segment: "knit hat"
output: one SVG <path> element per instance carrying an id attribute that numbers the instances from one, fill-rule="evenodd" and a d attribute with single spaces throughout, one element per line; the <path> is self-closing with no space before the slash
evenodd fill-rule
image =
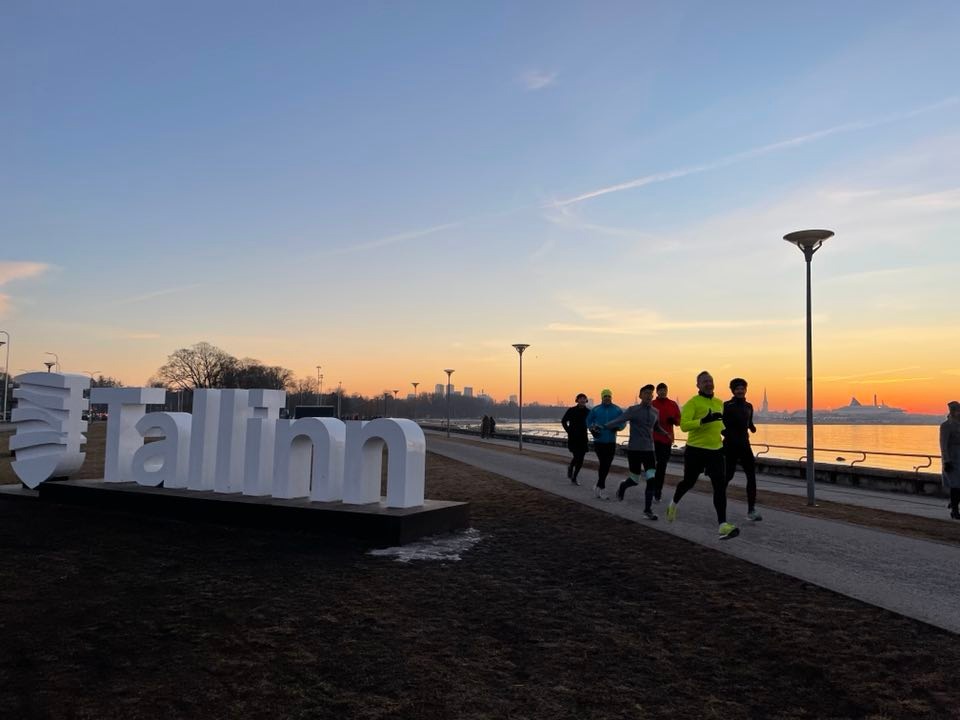
<path id="1" fill-rule="evenodd" d="M 746 380 L 738 377 L 731 380 L 729 384 L 731 391 L 740 386 L 747 387 L 748 384 Z"/>
<path id="2" fill-rule="evenodd" d="M 607 388 L 603 388 L 605 389 L 602 389 L 600 394 L 602 399 L 604 397 L 609 397 L 612 399 L 613 394 L 611 390 Z"/>
<path id="3" fill-rule="evenodd" d="M 960 402 L 956 401 L 951 401 L 947 403 L 947 406 L 950 411 L 953 411 L 959 408 L 960 408 Z"/>

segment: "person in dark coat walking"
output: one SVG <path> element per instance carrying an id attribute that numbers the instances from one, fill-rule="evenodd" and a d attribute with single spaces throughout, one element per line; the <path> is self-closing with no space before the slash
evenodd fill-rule
<path id="1" fill-rule="evenodd" d="M 588 440 L 586 419 L 589 413 L 587 406 L 588 397 L 581 392 L 575 399 L 575 405 L 567 409 L 561 421 L 561 425 L 568 435 L 567 446 L 572 455 L 572 459 L 568 465 L 567 476 L 573 485 L 579 485 L 577 477 L 582 467 L 585 455 L 588 450 Z"/>
<path id="2" fill-rule="evenodd" d="M 960 520 L 960 402 L 951 400 L 948 404 L 949 413 L 945 422 L 940 425 L 940 442 L 942 466 L 942 477 L 944 486 L 949 489 L 950 497 L 949 505 L 952 519 Z"/>

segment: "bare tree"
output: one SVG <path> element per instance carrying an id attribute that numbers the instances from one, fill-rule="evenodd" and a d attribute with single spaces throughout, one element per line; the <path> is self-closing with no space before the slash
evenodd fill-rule
<path id="1" fill-rule="evenodd" d="M 237 359 L 222 350 L 206 342 L 200 342 L 188 348 L 182 348 L 169 355 L 167 361 L 157 372 L 156 377 L 170 388 L 211 388 L 222 387 L 226 375 L 235 368 L 238 363 Z"/>

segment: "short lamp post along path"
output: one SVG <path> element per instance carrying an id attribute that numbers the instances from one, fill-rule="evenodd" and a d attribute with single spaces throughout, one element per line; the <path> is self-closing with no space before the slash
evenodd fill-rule
<path id="1" fill-rule="evenodd" d="M 55 361 L 52 365 L 55 365 L 58 372 L 60 372 L 60 363 L 59 358 L 57 354 L 53 352 L 45 351 L 44 354 L 53 356 Z M 50 372 L 51 365 L 46 362 L 44 363 L 48 368 L 48 372 Z"/>
<path id="2" fill-rule="evenodd" d="M 411 382 L 414 392 L 412 412 L 412 419 L 416 421 L 417 409 L 417 399 L 418 401 L 417 392 L 417 388 L 420 382 Z"/>
<path id="3" fill-rule="evenodd" d="M 451 379 L 454 369 L 446 369 L 443 371 L 447 374 L 448 378 L 446 389 L 446 422 L 447 438 L 450 439 L 450 407 L 451 385 Z"/>
<path id="4" fill-rule="evenodd" d="M 522 406 L 523 408 L 523 384 L 522 359 L 523 353 L 529 346 L 529 344 L 513 344 L 514 349 L 516 349 L 519 355 L 519 384 L 518 407 L 518 447 L 519 451 L 523 451 Z"/>
<path id="5" fill-rule="evenodd" d="M 813 406 L 812 324 L 811 273 L 811 263 L 813 256 L 826 240 L 835 235 L 833 231 L 820 229 L 814 229 L 788 233 L 783 239 L 797 246 L 803 253 L 806 265 L 806 447 L 807 506 L 815 506 L 815 474 L 814 451 Z"/>
<path id="6" fill-rule="evenodd" d="M 320 396 L 321 371 L 322 365 L 316 365 L 317 375 L 317 406 L 322 404 Z"/>

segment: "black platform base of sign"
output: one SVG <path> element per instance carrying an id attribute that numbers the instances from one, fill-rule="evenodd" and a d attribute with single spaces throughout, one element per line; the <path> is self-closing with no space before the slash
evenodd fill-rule
<path id="1" fill-rule="evenodd" d="M 387 508 L 381 504 L 357 505 L 311 502 L 305 499 L 289 500 L 199 491 L 144 487 L 131 483 L 107 483 L 100 481 L 74 481 L 62 483 L 43 483 L 39 488 L 40 501 L 113 509 L 181 520 L 267 528 L 293 529 L 330 536 L 350 538 L 375 547 L 388 547 L 409 543 L 419 538 L 469 527 L 469 504 L 461 502 L 426 500 L 423 506 L 407 509 Z"/>

